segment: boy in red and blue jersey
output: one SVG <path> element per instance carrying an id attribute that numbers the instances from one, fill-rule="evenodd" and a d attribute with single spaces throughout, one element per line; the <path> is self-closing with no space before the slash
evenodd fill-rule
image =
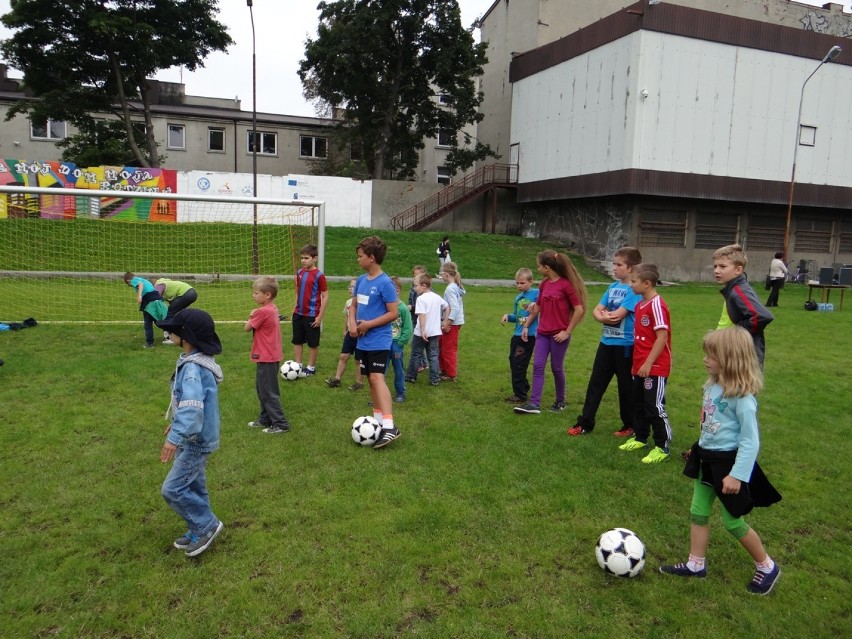
<path id="1" fill-rule="evenodd" d="M 300 373 L 301 378 L 315 375 L 322 321 L 328 302 L 328 290 L 325 276 L 317 267 L 318 251 L 316 246 L 308 244 L 300 250 L 301 267 L 296 276 L 296 305 L 293 312 L 292 320 L 293 330 L 294 360 L 301 364 L 303 357 L 303 346 L 307 343 L 309 350 L 307 367 L 303 367 Z"/>

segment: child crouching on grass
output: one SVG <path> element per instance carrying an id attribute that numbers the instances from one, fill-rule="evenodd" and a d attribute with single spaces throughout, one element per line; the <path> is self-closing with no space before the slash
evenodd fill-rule
<path id="1" fill-rule="evenodd" d="M 199 309 L 183 309 L 170 319 L 161 322 L 160 327 L 169 332 L 171 340 L 184 351 L 178 358 L 172 386 L 171 400 L 167 414 L 171 416 L 160 458 L 163 463 L 175 460 L 162 486 L 162 495 L 171 508 L 186 521 L 188 531 L 174 541 L 173 546 L 192 558 L 206 551 L 225 526 L 211 510 L 206 484 L 206 465 L 208 456 L 219 448 L 220 428 L 218 397 L 218 385 L 223 379 L 222 370 L 212 357 L 223 351 L 211 316 Z"/>
<path id="2" fill-rule="evenodd" d="M 709 519 L 714 499 L 718 496 L 721 503 L 723 527 L 735 537 L 753 558 L 757 570 L 746 589 L 753 594 L 766 595 L 772 590 L 780 575 L 780 568 L 767 554 L 757 533 L 746 524 L 742 517 L 756 507 L 766 507 L 781 500 L 781 496 L 766 478 L 756 460 L 759 447 L 756 394 L 762 389 L 762 376 L 752 338 L 745 329 L 734 327 L 708 333 L 703 339 L 704 364 L 709 376 L 704 391 L 700 438 L 688 453 L 684 474 L 694 479 L 691 518 L 690 554 L 687 562 L 661 566 L 660 572 L 685 577 L 706 578 L 705 553 L 709 540 Z"/>

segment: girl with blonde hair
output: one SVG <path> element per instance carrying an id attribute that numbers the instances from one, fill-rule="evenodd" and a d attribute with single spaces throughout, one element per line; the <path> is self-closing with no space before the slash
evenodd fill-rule
<path id="1" fill-rule="evenodd" d="M 443 318 L 439 355 L 440 381 L 455 381 L 457 376 L 458 360 L 458 340 L 461 327 L 464 323 L 464 311 L 463 298 L 466 292 L 462 284 L 461 277 L 455 262 L 447 261 L 441 267 L 439 275 L 448 285 L 444 294 L 444 299 L 448 306 L 448 312 Z"/>
<path id="2" fill-rule="evenodd" d="M 736 326 L 707 333 L 703 340 L 704 364 L 709 376 L 705 385 L 701 419 L 701 432 L 699 440 L 688 452 L 684 474 L 694 480 L 690 515 L 691 519 L 690 552 L 687 562 L 660 566 L 660 572 L 683 577 L 706 578 L 705 554 L 709 541 L 709 519 L 716 496 L 721 502 L 723 527 L 740 542 L 755 562 L 755 572 L 746 589 L 753 594 L 766 595 L 773 589 L 781 573 L 780 568 L 767 554 L 758 534 L 745 523 L 743 516 L 756 507 L 766 507 L 781 500 L 781 496 L 771 484 L 756 461 L 759 445 L 756 394 L 762 389 L 763 381 L 752 337 L 746 330 Z"/>

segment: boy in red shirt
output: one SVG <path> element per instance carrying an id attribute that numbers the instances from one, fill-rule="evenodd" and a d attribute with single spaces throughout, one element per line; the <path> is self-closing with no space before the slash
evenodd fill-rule
<path id="1" fill-rule="evenodd" d="M 643 464 L 660 463 L 669 459 L 669 447 L 671 439 L 671 429 L 665 409 L 665 392 L 667 380 L 671 370 L 671 330 L 669 311 L 664 301 L 655 291 L 659 280 L 659 272 L 655 265 L 645 263 L 634 266 L 631 276 L 631 289 L 643 299 L 635 306 L 633 363 L 632 368 L 635 435 L 618 448 L 625 451 L 631 451 L 646 448 L 651 428 L 656 446 L 642 459 Z"/>
<path id="2" fill-rule="evenodd" d="M 252 311 L 245 325 L 245 332 L 253 331 L 251 358 L 257 365 L 256 376 L 256 388 L 260 406 L 260 413 L 256 420 L 248 423 L 249 427 L 263 428 L 263 432 L 270 434 L 277 434 L 289 432 L 291 428 L 281 405 L 278 376 L 282 353 L 279 313 L 274 301 L 278 291 L 277 281 L 272 277 L 259 277 L 253 284 L 252 297 L 259 307 Z"/>
<path id="3" fill-rule="evenodd" d="M 304 345 L 307 343 L 309 351 L 307 366 L 302 368 L 299 377 L 314 376 L 319 349 L 322 322 L 328 302 L 328 289 L 325 275 L 317 268 L 318 250 L 316 246 L 308 244 L 300 249 L 300 259 L 302 267 L 296 274 L 296 304 L 292 317 L 293 335 L 292 339 L 294 360 L 302 365 Z"/>

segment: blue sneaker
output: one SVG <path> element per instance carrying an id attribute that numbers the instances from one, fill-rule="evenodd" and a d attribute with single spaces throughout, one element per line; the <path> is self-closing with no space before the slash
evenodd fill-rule
<path id="1" fill-rule="evenodd" d="M 781 574 L 778 564 L 776 563 L 771 571 L 767 573 L 760 570 L 756 570 L 751 582 L 748 584 L 747 589 L 751 594 L 767 595 L 771 592 Z"/>
<path id="2" fill-rule="evenodd" d="M 659 571 L 662 573 L 685 577 L 705 578 L 707 573 L 706 571 L 706 567 L 698 571 L 692 571 L 688 566 L 686 562 L 683 562 L 672 565 L 664 565 L 659 567 Z"/>

